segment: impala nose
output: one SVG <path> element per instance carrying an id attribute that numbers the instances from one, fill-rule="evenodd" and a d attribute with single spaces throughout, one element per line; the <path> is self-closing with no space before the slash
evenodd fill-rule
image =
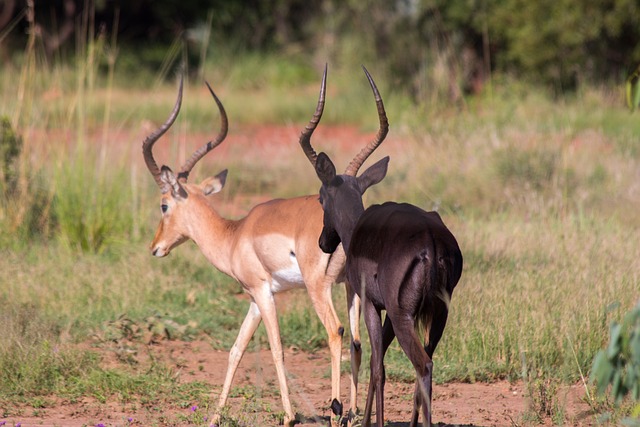
<path id="1" fill-rule="evenodd" d="M 152 255 L 156 257 L 162 257 L 166 256 L 167 253 L 159 246 L 155 246 L 157 247 L 151 249 L 152 251 Z"/>

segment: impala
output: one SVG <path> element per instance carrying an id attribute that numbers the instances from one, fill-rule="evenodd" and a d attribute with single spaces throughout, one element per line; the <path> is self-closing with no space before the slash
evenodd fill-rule
<path id="1" fill-rule="evenodd" d="M 351 162 L 343 175 L 337 175 L 335 165 L 325 153 L 316 155 L 308 140 L 302 148 L 307 156 L 314 159 L 316 173 L 321 182 L 320 199 L 324 213 L 324 225 L 318 244 L 325 253 L 333 253 L 341 242 L 347 257 L 345 271 L 348 286 L 360 297 L 371 344 L 371 373 L 362 426 L 370 426 L 374 394 L 376 398 L 376 420 L 379 427 L 384 426 L 384 390 L 385 374 L 383 361 L 386 350 L 395 337 L 415 368 L 417 376 L 411 425 L 416 427 L 421 407 L 424 425 L 431 425 L 432 356 L 445 328 L 451 295 L 462 273 L 463 258 L 456 240 L 436 212 L 427 212 L 410 204 L 389 202 L 364 209 L 362 197 L 366 189 L 382 180 L 386 175 L 389 157 L 385 157 L 356 177 L 358 170 L 374 150 L 382 143 L 388 131 L 388 123 L 382 100 L 370 74 L 364 69 L 375 97 L 381 126 L 377 135 Z M 429 341 L 423 346 L 416 330 L 421 324 Z M 381 317 L 381 310 L 387 311 L 383 326 Z"/>
<path id="2" fill-rule="evenodd" d="M 152 153 L 153 144 L 172 126 L 180 110 L 183 88 L 181 81 L 175 106 L 166 122 L 143 142 L 144 159 L 151 174 L 160 188 L 162 216 L 150 249 L 154 256 L 163 257 L 180 244 L 190 239 L 194 241 L 210 263 L 222 272 L 237 280 L 251 297 L 250 305 L 235 342 L 230 351 L 227 372 L 214 417 L 214 422 L 220 418 L 220 409 L 225 405 L 236 370 L 249 343 L 261 320 L 264 321 L 275 366 L 285 413 L 285 425 L 293 425 L 295 416 L 290 402 L 274 294 L 293 288 L 306 286 L 312 304 L 327 332 L 331 357 L 332 411 L 340 416 L 343 412 L 340 398 L 340 364 L 343 329 L 334 308 L 331 297 L 332 284 L 343 281 L 345 257 L 341 248 L 327 255 L 317 247 L 317 239 L 322 229 L 322 209 L 317 201 L 318 195 L 273 200 L 257 205 L 243 219 L 231 220 L 219 216 L 208 196 L 221 191 L 225 184 L 227 169 L 197 184 L 187 183 L 190 172 L 196 163 L 225 139 L 228 128 L 227 118 L 223 105 L 207 83 L 208 88 L 220 111 L 221 129 L 217 137 L 196 150 L 176 174 L 167 166 L 158 167 Z M 357 321 L 351 320 L 352 348 L 351 406 L 355 409 L 357 380 L 360 357 L 360 339 Z M 309 140 L 322 115 L 326 88 L 326 72 L 325 68 L 316 111 L 300 137 L 302 141 Z M 359 300 L 348 293 L 350 320 L 359 318 Z"/>

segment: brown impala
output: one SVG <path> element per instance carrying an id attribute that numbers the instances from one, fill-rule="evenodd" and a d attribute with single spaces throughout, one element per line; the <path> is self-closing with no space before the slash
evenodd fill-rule
<path id="1" fill-rule="evenodd" d="M 318 243 L 325 253 L 334 253 L 341 241 L 347 257 L 346 266 L 347 286 L 360 296 L 372 348 L 370 381 L 362 426 L 370 426 L 374 393 L 376 398 L 376 420 L 379 427 L 384 425 L 384 388 L 385 377 L 383 361 L 386 350 L 395 336 L 415 368 L 417 375 L 411 426 L 416 427 L 421 407 L 424 425 L 431 426 L 432 355 L 444 331 L 447 318 L 449 301 L 462 272 L 463 258 L 456 240 L 436 212 L 427 212 L 411 204 L 389 202 L 364 209 L 362 196 L 367 188 L 380 182 L 386 175 L 389 157 L 383 158 L 357 177 L 357 172 L 367 158 L 384 139 L 388 130 L 388 124 L 381 97 L 369 73 L 364 69 L 375 96 L 381 125 L 376 139 L 368 144 L 351 162 L 343 175 L 337 175 L 335 166 L 325 153 L 316 155 L 308 140 L 302 147 L 305 153 L 315 166 L 315 171 L 321 182 L 320 199 L 324 212 L 324 226 Z M 421 323 L 428 333 L 428 342 L 422 346 L 415 329 Z M 386 310 L 384 326 L 381 321 L 381 310 Z"/>
<path id="2" fill-rule="evenodd" d="M 176 174 L 167 166 L 158 167 L 152 155 L 152 146 L 172 125 L 180 110 L 183 88 L 181 80 L 177 101 L 167 121 L 143 142 L 143 153 L 146 164 L 162 193 L 161 202 L 162 218 L 150 248 L 153 255 L 160 257 L 168 255 L 172 249 L 189 239 L 193 240 L 211 264 L 240 283 L 251 298 L 250 306 L 229 356 L 229 363 L 214 422 L 219 418 L 220 409 L 225 405 L 236 370 L 251 338 L 262 319 L 265 324 L 279 383 L 285 415 L 285 425 L 293 425 L 295 418 L 290 401 L 283 358 L 274 294 L 296 287 L 306 287 L 314 308 L 327 331 L 331 356 L 332 408 L 335 414 L 342 414 L 342 404 L 340 400 L 340 364 L 343 328 L 336 314 L 331 297 L 332 284 L 343 280 L 345 257 L 341 248 L 327 255 L 318 248 L 317 240 L 322 230 L 322 209 L 318 202 L 318 194 L 288 199 L 277 199 L 257 205 L 241 220 L 231 220 L 220 217 L 207 196 L 219 192 L 224 187 L 227 169 L 199 184 L 186 183 L 190 172 L 199 160 L 223 141 L 227 134 L 228 124 L 224 108 L 212 89 L 207 85 L 220 111 L 221 129 L 217 137 L 200 148 L 189 158 Z M 348 293 L 349 310 L 352 338 L 352 372 L 351 403 L 352 409 L 356 408 L 357 378 L 361 354 L 358 324 L 359 300 Z M 320 120 L 324 106 L 326 79 L 325 68 L 318 102 L 314 116 L 300 136 L 301 144 L 307 143 Z"/>

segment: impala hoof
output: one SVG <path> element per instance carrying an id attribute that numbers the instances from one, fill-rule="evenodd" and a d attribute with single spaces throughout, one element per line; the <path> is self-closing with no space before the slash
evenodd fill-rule
<path id="1" fill-rule="evenodd" d="M 342 416 L 343 412 L 343 404 L 336 399 L 334 398 L 330 406 L 332 411 L 334 415 L 341 416 Z"/>
<path id="2" fill-rule="evenodd" d="M 285 416 L 283 421 L 283 425 L 286 427 L 293 427 L 300 421 L 297 421 L 295 417 L 291 417 Z"/>
<path id="3" fill-rule="evenodd" d="M 350 427 L 361 427 L 362 425 L 362 420 L 360 414 L 358 410 L 357 409 L 355 413 L 351 410 L 349 410 L 348 416 L 344 418 L 343 422 L 343 426 Z"/>
<path id="4" fill-rule="evenodd" d="M 210 426 L 219 426 L 221 417 L 219 413 L 218 413 L 216 414 L 215 414 L 211 417 Z"/>

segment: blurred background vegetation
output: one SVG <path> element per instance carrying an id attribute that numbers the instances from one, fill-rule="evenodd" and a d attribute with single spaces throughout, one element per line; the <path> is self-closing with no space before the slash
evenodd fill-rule
<path id="1" fill-rule="evenodd" d="M 354 154 L 354 136 L 366 139 L 376 130 L 375 105 L 359 65 L 366 65 L 379 85 L 391 123 L 391 133 L 376 155 L 392 154 L 389 176 L 366 194 L 369 202 L 396 199 L 439 211 L 461 243 L 466 267 L 454 298 L 448 328 L 435 356 L 435 381 L 525 381 L 532 405 L 522 422 L 568 424 L 574 421 L 565 411 L 561 385 L 580 381 L 593 413 L 613 412 L 612 423 L 622 418 L 613 399 L 589 393 L 588 378 L 594 356 L 607 344 L 610 323 L 621 320 L 640 298 L 640 121 L 625 106 L 623 84 L 640 63 L 640 3 L 632 0 L 341 1 L 45 0 L 5 0 L 0 3 L 0 308 L 0 414 L 15 414 L 17 404 L 47 405 L 43 397 L 53 394 L 73 399 L 86 394 L 104 400 L 127 389 L 122 401 L 162 394 L 166 406 L 177 400 L 209 402 L 211 383 L 182 391 L 172 370 L 136 368 L 137 350 L 153 338 L 204 339 L 220 350 L 230 348 L 248 305 L 239 285 L 210 266 L 194 245 L 184 244 L 163 261 L 151 257 L 146 248 L 160 216 L 157 188 L 143 166 L 140 143 L 166 117 L 175 99 L 175 78 L 184 62 L 188 79 L 181 116 L 158 146 L 158 161 L 175 165 L 210 136 L 219 119 L 201 79 L 207 79 L 223 100 L 232 124 L 228 141 L 194 168 L 193 181 L 229 167 L 228 185 L 214 200 L 222 215 L 240 217 L 258 200 L 314 193 L 319 186 L 296 142 L 315 105 L 321 69 L 329 63 L 327 108 L 314 139 L 316 148 L 346 158 Z M 301 296 L 294 306 L 280 304 L 284 345 L 312 352 L 326 348 L 326 335 L 309 303 Z M 390 348 L 387 371 L 392 380 L 412 381 L 412 369 L 397 345 Z M 77 346 L 88 342 L 121 358 L 126 368 L 103 367 L 97 355 Z M 333 293 L 342 319 L 346 322 L 343 291 Z M 356 129 L 342 137 L 322 132 L 333 127 Z M 267 346 L 264 329 L 260 329 L 251 349 Z M 277 133 L 270 139 L 255 129 L 262 125 Z"/>
<path id="2" fill-rule="evenodd" d="M 504 73 L 544 85 L 559 93 L 574 90 L 582 83 L 620 82 L 640 60 L 640 5 L 634 0 L 543 0 L 534 2 L 522 0 L 404 0 L 363 2 L 355 0 L 277 0 L 272 2 L 227 0 L 65 0 L 35 1 L 34 27 L 25 19 L 27 0 L 4 0 L 0 7 L 1 55 L 4 64 L 18 61 L 32 27 L 48 62 L 65 61 L 77 54 L 77 43 L 81 30 L 113 36 L 117 33 L 119 67 L 137 72 L 142 68 L 157 70 L 165 60 L 167 49 L 179 39 L 189 44 L 189 59 L 194 63 L 207 51 L 209 55 L 255 52 L 282 53 L 324 63 L 376 63 L 385 74 L 378 77 L 397 90 L 405 91 L 418 103 L 434 89 L 443 86 L 456 101 L 466 93 L 476 93 L 484 88 L 494 73 Z M 92 25 L 80 27 L 81 20 L 92 21 Z M 444 85 L 434 85 L 433 79 L 443 79 Z"/>

